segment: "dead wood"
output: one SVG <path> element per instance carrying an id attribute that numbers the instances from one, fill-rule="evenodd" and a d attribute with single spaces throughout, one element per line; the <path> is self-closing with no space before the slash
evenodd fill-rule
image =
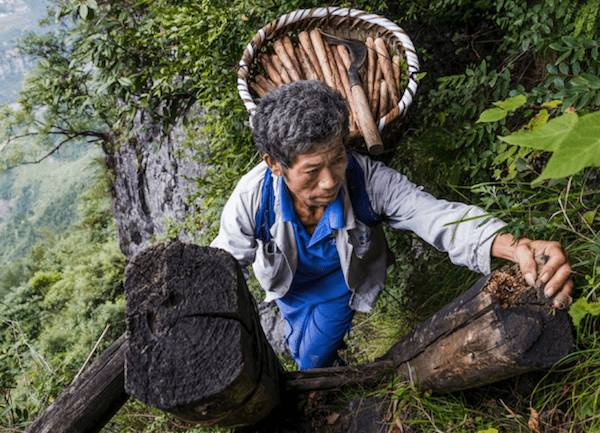
<path id="1" fill-rule="evenodd" d="M 82 375 L 75 379 L 35 421 L 26 428 L 25 433 L 98 433 L 102 428 L 129 398 L 124 389 L 124 362 L 126 347 L 126 336 L 124 334 L 99 356 Z"/>
<path id="2" fill-rule="evenodd" d="M 336 399 L 340 391 L 348 388 L 377 389 L 393 380 L 413 383 L 425 391 L 443 393 L 479 387 L 524 373 L 548 369 L 570 352 L 574 344 L 570 320 L 565 310 L 555 310 L 543 293 L 543 285 L 528 287 L 516 267 L 504 267 L 479 280 L 467 291 L 413 330 L 380 359 L 364 365 L 283 372 L 259 327 L 257 314 L 237 262 L 223 251 L 175 242 L 148 247 L 127 267 L 126 276 L 128 343 L 124 335 L 108 349 L 28 428 L 27 432 L 98 432 L 128 397 L 127 393 L 149 404 L 191 421 L 224 425 L 266 425 L 311 414 L 315 399 Z"/>
<path id="3" fill-rule="evenodd" d="M 239 263 L 228 253 L 219 249 L 175 242 L 154 245 L 136 256 L 125 270 L 126 320 L 129 347 L 125 360 L 125 388 L 127 393 L 145 403 L 171 413 L 182 419 L 195 422 L 214 423 L 224 426 L 251 424 L 267 416 L 279 402 L 279 362 L 262 331 L 254 302 L 247 288 Z"/>

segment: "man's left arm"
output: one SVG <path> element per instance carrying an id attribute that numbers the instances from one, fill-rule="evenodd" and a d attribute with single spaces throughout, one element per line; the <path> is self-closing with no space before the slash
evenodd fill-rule
<path id="1" fill-rule="evenodd" d="M 496 236 L 492 244 L 491 251 L 491 256 L 505 259 L 518 264 L 527 283 L 533 286 L 538 276 L 535 258 L 544 255 L 550 257 L 540 271 L 540 281 L 545 284 L 544 292 L 548 298 L 555 296 L 553 302 L 557 308 L 568 308 L 572 302 L 571 293 L 573 289 L 573 282 L 571 276 L 572 271 L 569 261 L 569 255 L 558 242 L 550 241 L 539 241 L 526 238 L 514 238 L 512 234 L 504 233 Z"/>

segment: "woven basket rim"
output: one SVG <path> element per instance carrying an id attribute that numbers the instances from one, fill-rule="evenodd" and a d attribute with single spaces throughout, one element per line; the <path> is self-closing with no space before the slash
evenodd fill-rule
<path id="1" fill-rule="evenodd" d="M 308 9 L 299 9 L 283 15 L 275 19 L 260 29 L 246 47 L 238 64 L 238 73 L 237 86 L 239 95 L 243 102 L 250 118 L 250 126 L 252 126 L 252 118 L 256 105 L 254 98 L 250 92 L 250 88 L 248 80 L 255 57 L 266 43 L 272 38 L 274 33 L 292 25 L 298 25 L 307 20 L 335 18 L 351 18 L 356 23 L 362 23 L 374 27 L 380 27 L 391 34 L 399 41 L 405 56 L 407 67 L 408 82 L 402 96 L 397 105 L 385 115 L 376 121 L 379 132 L 382 132 L 386 125 L 392 121 L 405 115 L 408 108 L 413 101 L 418 85 L 417 77 L 419 72 L 419 62 L 417 54 L 411 39 L 402 28 L 385 17 L 358 9 L 350 8 L 343 8 L 336 6 L 328 6 Z"/>

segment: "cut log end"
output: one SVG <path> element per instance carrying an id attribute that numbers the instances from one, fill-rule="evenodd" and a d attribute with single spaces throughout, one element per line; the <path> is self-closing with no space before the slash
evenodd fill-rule
<path id="1" fill-rule="evenodd" d="M 237 262 L 226 251 L 175 242 L 156 245 L 139 254 L 125 271 L 125 292 L 127 297 L 126 320 L 129 345 L 125 366 L 125 387 L 129 394 L 150 405 L 170 412 L 187 421 L 215 421 L 223 426 L 242 423 L 248 424 L 265 416 L 278 402 L 278 363 L 260 328 L 252 300 Z"/>

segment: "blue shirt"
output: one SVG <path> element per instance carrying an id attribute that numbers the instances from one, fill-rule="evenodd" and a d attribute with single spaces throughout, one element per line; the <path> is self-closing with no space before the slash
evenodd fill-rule
<path id="1" fill-rule="evenodd" d="M 283 193 L 281 197 L 281 209 L 283 221 L 291 221 L 294 228 L 298 253 L 298 263 L 295 275 L 290 290 L 296 297 L 300 297 L 306 302 L 314 304 L 336 298 L 350 292 L 345 282 L 335 241 L 334 230 L 344 227 L 344 216 L 343 189 L 339 193 L 335 200 L 327 207 L 312 236 L 307 232 L 293 208 L 291 194 L 281 176 L 280 180 Z"/>
<path id="2" fill-rule="evenodd" d="M 293 208 L 290 191 L 281 178 L 281 211 L 283 221 L 290 221 L 294 228 L 298 253 L 298 265 L 290 289 L 284 296 L 276 301 L 286 322 L 286 340 L 300 369 L 327 367 L 332 365 L 344 335 L 350 331 L 354 311 L 349 306 L 351 293 L 345 281 L 335 241 L 334 230 L 344 228 L 344 216 L 343 193 L 341 189 L 335 200 L 325 210 L 312 236 L 307 232 Z"/>

